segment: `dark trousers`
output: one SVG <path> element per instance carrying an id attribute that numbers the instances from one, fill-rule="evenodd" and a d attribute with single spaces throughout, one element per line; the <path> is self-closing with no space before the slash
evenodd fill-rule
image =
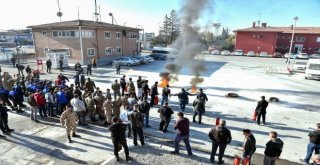
<path id="1" fill-rule="evenodd" d="M 8 115 L 4 115 L 6 116 L 2 116 L 2 123 L 0 123 L 0 125 L 2 125 L 7 132 L 9 129 L 10 129 L 8 125 Z"/>
<path id="2" fill-rule="evenodd" d="M 249 155 L 250 151 L 245 151 L 243 154 L 244 159 L 245 158 Z M 252 154 L 249 159 L 249 165 L 251 165 L 251 162 Z"/>
<path id="3" fill-rule="evenodd" d="M 63 71 L 63 64 L 60 64 L 60 71 Z"/>
<path id="4" fill-rule="evenodd" d="M 148 98 L 148 93 L 144 92 L 142 92 L 141 100 L 143 100 L 143 98 L 149 99 Z"/>
<path id="5" fill-rule="evenodd" d="M 180 102 L 180 106 L 181 112 L 184 112 L 185 111 L 186 103 Z"/>
<path id="6" fill-rule="evenodd" d="M 88 74 L 92 75 L 92 70 L 91 69 L 87 69 L 87 76 Z"/>
<path id="7" fill-rule="evenodd" d="M 202 116 L 203 112 L 201 111 L 194 111 L 193 118 L 193 122 L 196 122 L 195 119 L 198 114 L 198 120 L 199 124 L 201 124 Z"/>
<path id="8" fill-rule="evenodd" d="M 264 113 L 258 113 L 257 118 L 257 124 L 260 125 L 260 120 L 262 116 L 262 121 L 264 125 L 265 123 L 266 114 Z"/>
<path id="9" fill-rule="evenodd" d="M 15 62 L 12 62 L 13 67 L 15 68 L 16 67 Z"/>
<path id="10" fill-rule="evenodd" d="M 150 105 L 151 107 L 155 105 L 154 99 L 155 101 L 155 95 L 151 95 L 150 101 Z"/>
<path id="11" fill-rule="evenodd" d="M 38 106 L 40 116 L 43 117 L 47 117 L 47 115 L 45 105 L 41 106 Z"/>
<path id="12" fill-rule="evenodd" d="M 4 121 L 0 120 L 0 129 L 3 133 L 6 132 L 4 127 L 3 122 Z"/>
<path id="13" fill-rule="evenodd" d="M 139 135 L 139 139 L 141 143 L 141 145 L 144 145 L 145 144 L 144 141 L 143 129 L 141 128 L 135 128 L 137 129 L 132 129 L 133 135 L 133 142 L 136 147 L 137 145 L 137 135 Z"/>
<path id="14" fill-rule="evenodd" d="M 182 136 L 182 135 L 177 134 L 174 141 L 175 152 L 178 153 L 179 153 L 179 143 L 182 141 L 184 141 L 189 157 L 190 156 L 192 155 L 192 151 L 189 140 L 189 135 Z"/>
<path id="15" fill-rule="evenodd" d="M 51 67 L 52 66 L 48 67 L 50 66 L 47 66 L 47 72 L 51 72 Z"/>
<path id="16" fill-rule="evenodd" d="M 120 69 L 116 69 L 116 74 L 120 75 Z"/>
<path id="17" fill-rule="evenodd" d="M 126 123 L 126 125 L 128 128 L 128 138 L 131 137 L 131 132 L 132 128 L 131 130 L 131 124 L 130 123 Z"/>
<path id="18" fill-rule="evenodd" d="M 53 112 L 54 110 L 54 104 L 49 102 L 47 102 L 46 105 L 46 109 L 48 112 L 49 116 L 53 117 L 54 115 L 55 117 L 55 113 Z"/>
<path id="19" fill-rule="evenodd" d="M 76 112 L 77 115 L 79 120 L 79 125 L 87 124 L 86 123 L 86 112 L 84 111 L 79 111 L 81 112 Z"/>
<path id="20" fill-rule="evenodd" d="M 13 105 L 14 109 L 19 110 L 17 109 L 21 109 L 22 106 L 23 108 L 23 103 L 19 101 L 19 102 L 15 100 L 12 100 Z M 18 107 L 19 105 L 19 108 Z"/>
<path id="21" fill-rule="evenodd" d="M 121 89 L 121 95 L 124 96 L 125 89 L 126 88 L 122 86 Z"/>
<path id="22" fill-rule="evenodd" d="M 159 125 L 159 130 L 164 131 L 162 132 L 166 132 L 169 124 L 170 123 L 170 119 L 172 118 L 161 118 L 160 127 Z"/>
<path id="23" fill-rule="evenodd" d="M 126 139 L 118 140 L 112 139 L 113 144 L 114 148 L 114 154 L 117 158 L 118 157 L 118 153 L 119 147 L 118 149 L 119 144 L 123 147 L 125 152 L 126 156 L 129 156 L 129 150 L 127 144 Z"/>
<path id="24" fill-rule="evenodd" d="M 219 147 L 218 162 L 222 162 L 223 156 L 224 158 L 224 153 L 227 145 L 225 144 L 218 144 L 214 142 L 212 142 L 212 148 L 210 160 L 212 163 L 215 159 L 215 157 L 218 146 Z"/>

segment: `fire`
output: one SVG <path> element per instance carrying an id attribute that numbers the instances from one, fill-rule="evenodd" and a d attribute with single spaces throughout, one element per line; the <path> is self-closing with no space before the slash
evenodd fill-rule
<path id="1" fill-rule="evenodd" d="M 191 92 L 193 93 L 197 93 L 198 91 L 198 90 L 195 84 L 194 83 L 191 87 Z"/>
<path id="2" fill-rule="evenodd" d="M 159 87 L 166 87 L 169 83 L 169 81 L 165 79 L 162 79 L 160 83 L 159 82 Z"/>

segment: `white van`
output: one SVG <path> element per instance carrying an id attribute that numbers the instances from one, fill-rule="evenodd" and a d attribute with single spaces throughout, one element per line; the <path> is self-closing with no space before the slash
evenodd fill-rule
<path id="1" fill-rule="evenodd" d="M 305 79 L 316 79 L 320 80 L 320 59 L 309 59 L 309 60 L 306 67 L 305 75 Z"/>
<path id="2" fill-rule="evenodd" d="M 293 71 L 305 71 L 307 64 L 308 60 L 295 60 L 294 64 L 293 65 Z"/>

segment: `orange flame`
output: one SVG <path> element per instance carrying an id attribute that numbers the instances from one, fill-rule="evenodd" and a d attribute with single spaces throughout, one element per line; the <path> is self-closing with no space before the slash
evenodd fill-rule
<path id="1" fill-rule="evenodd" d="M 166 87 L 169 83 L 169 81 L 165 79 L 162 79 L 160 83 L 159 82 L 159 87 Z"/>
<path id="2" fill-rule="evenodd" d="M 191 89 L 192 94 L 193 93 L 197 93 L 198 91 L 198 90 L 195 84 L 192 84 Z"/>

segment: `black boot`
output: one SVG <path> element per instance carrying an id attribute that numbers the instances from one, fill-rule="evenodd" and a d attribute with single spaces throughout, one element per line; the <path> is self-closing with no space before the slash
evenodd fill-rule
<path id="1" fill-rule="evenodd" d="M 70 135 L 68 135 L 68 136 L 69 143 L 73 143 L 72 142 Z"/>
<path id="2" fill-rule="evenodd" d="M 77 135 L 75 132 L 74 134 L 73 132 L 72 137 L 80 137 L 80 135 Z"/>
<path id="3" fill-rule="evenodd" d="M 129 161 L 129 157 L 130 159 L 129 155 L 126 155 L 126 161 Z"/>

